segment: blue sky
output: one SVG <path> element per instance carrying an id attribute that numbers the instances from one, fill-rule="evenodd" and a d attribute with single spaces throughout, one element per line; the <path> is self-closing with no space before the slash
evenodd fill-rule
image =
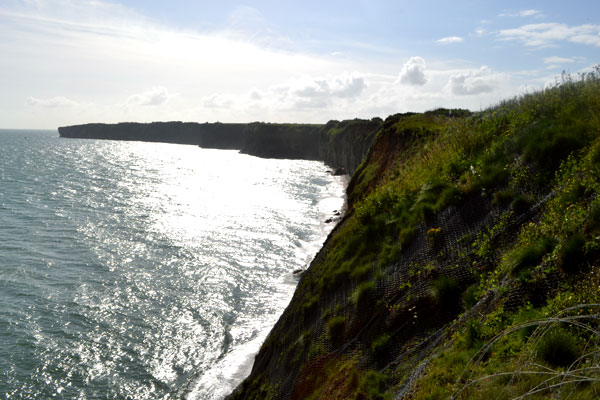
<path id="1" fill-rule="evenodd" d="M 0 128 L 47 128 L 87 122 L 151 121 L 164 120 L 243 122 L 254 121 L 289 122 L 325 122 L 330 119 L 385 117 L 396 112 L 422 111 L 439 107 L 460 107 L 479 110 L 507 98 L 551 85 L 563 69 L 574 74 L 591 70 L 600 60 L 600 2 L 594 1 L 374 1 L 202 1 L 180 0 L 161 1 L 43 0 L 0 0 Z"/>

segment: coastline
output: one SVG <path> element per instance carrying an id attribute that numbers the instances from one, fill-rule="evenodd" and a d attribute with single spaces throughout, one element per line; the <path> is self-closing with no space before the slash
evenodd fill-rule
<path id="1" fill-rule="evenodd" d="M 252 340 L 242 346 L 231 349 L 209 370 L 192 380 L 183 390 L 181 396 L 187 400 L 201 400 L 205 398 L 208 388 L 212 397 L 221 400 L 226 399 L 251 373 L 256 357 L 269 334 L 289 304 L 299 282 L 298 276 L 293 271 L 289 271 L 280 277 L 278 286 L 286 288 L 287 296 L 280 301 L 281 313 L 272 315 L 268 320 L 263 322 Z M 343 219 L 347 204 L 346 190 L 350 179 L 348 175 L 335 176 L 331 175 L 337 181 L 329 192 L 331 196 L 323 198 L 316 206 L 319 210 L 319 224 L 317 237 L 312 241 L 303 243 L 299 250 L 301 258 L 305 260 L 304 270 L 306 270 L 324 245 L 327 239 L 336 228 L 339 222 Z M 329 218 L 334 215 L 335 210 L 342 213 L 334 223 L 324 222 Z M 232 330 L 237 329 L 233 324 Z"/>

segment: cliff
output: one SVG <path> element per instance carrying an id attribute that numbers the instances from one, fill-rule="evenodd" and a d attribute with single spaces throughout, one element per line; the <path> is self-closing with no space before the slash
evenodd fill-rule
<path id="1" fill-rule="evenodd" d="M 246 129 L 246 140 L 240 152 L 265 158 L 307 159 L 308 160 L 321 160 L 319 157 L 319 131 L 322 125 L 292 124 L 250 123 Z"/>
<path id="2" fill-rule="evenodd" d="M 576 81 L 568 77 L 557 87 L 504 102 L 480 113 L 442 109 L 422 114 L 397 114 L 386 119 L 377 129 L 366 156 L 353 175 L 348 188 L 348 212 L 332 232 L 299 283 L 293 299 L 262 346 L 250 375 L 229 399 L 339 399 L 550 398 L 597 398 L 600 354 L 600 160 L 600 69 Z M 327 142 L 338 144 L 334 129 L 340 125 L 334 121 L 325 126 Z"/>
<path id="3" fill-rule="evenodd" d="M 94 123 L 63 127 L 58 128 L 60 137 L 71 138 L 94 139 L 125 140 L 138 141 L 161 142 L 183 144 L 192 144 L 207 148 L 228 149 L 241 149 L 245 140 L 245 134 L 246 124 L 204 123 L 164 122 L 140 123 L 124 122 L 126 123 L 110 124 Z"/>
<path id="4" fill-rule="evenodd" d="M 276 124 L 257 122 L 247 124 L 174 122 L 132 123 L 104 124 L 96 123 L 63 127 L 59 128 L 59 136 L 69 138 L 145 141 L 198 145 L 206 148 L 235 149 L 247 154 L 265 158 L 305 159 L 322 161 L 334 168 L 343 168 L 350 174 L 356 169 L 366 154 L 375 135 L 382 123 L 381 119 L 365 120 L 356 119 L 351 121 L 330 121 L 326 125 L 306 124 Z"/>
<path id="5" fill-rule="evenodd" d="M 358 119 L 341 121 L 329 121 L 326 125 L 321 128 L 319 139 L 320 142 L 318 159 L 325 161 L 329 165 L 344 168 L 351 176 L 363 160 L 383 122 L 380 118 L 374 118 L 371 120 Z"/>

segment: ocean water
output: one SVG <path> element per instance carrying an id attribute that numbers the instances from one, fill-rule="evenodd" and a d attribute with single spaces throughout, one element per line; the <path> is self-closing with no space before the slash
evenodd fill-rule
<path id="1" fill-rule="evenodd" d="M 343 206 L 344 181 L 327 173 L 327 168 L 320 162 L 262 159 L 227 151 L 172 144 L 62 139 L 54 131 L 0 131 L 0 399 L 219 399 L 230 392 L 249 371 L 256 351 L 289 301 L 297 282 L 291 271 L 307 266 L 332 227 L 322 222 Z"/>

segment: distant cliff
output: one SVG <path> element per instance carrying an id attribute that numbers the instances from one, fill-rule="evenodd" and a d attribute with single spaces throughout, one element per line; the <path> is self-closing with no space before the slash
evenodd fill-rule
<path id="1" fill-rule="evenodd" d="M 126 122 L 124 123 L 112 124 L 94 123 L 57 128 L 61 137 L 70 138 L 97 139 L 122 140 L 160 142 L 197 145 L 207 148 L 230 149 L 239 149 L 244 145 L 246 124 L 215 123 L 167 122 L 139 123 Z"/>
<path id="2" fill-rule="evenodd" d="M 320 134 L 319 159 L 330 165 L 344 168 L 351 176 L 364 159 L 370 148 L 377 133 L 383 124 L 382 118 L 374 118 L 370 120 L 358 119 L 339 121 L 330 121 L 320 129 Z"/>
<path id="3" fill-rule="evenodd" d="M 326 125 L 310 124 L 276 124 L 257 122 L 247 124 L 174 122 L 132 123 L 132 122 L 113 124 L 92 123 L 58 128 L 61 137 L 70 138 L 145 141 L 198 145 L 205 148 L 236 149 L 246 154 L 267 158 L 301 159 L 322 161 L 334 168 L 342 168 L 351 174 L 362 161 L 383 121 L 378 118 L 371 120 L 330 121 Z"/>

